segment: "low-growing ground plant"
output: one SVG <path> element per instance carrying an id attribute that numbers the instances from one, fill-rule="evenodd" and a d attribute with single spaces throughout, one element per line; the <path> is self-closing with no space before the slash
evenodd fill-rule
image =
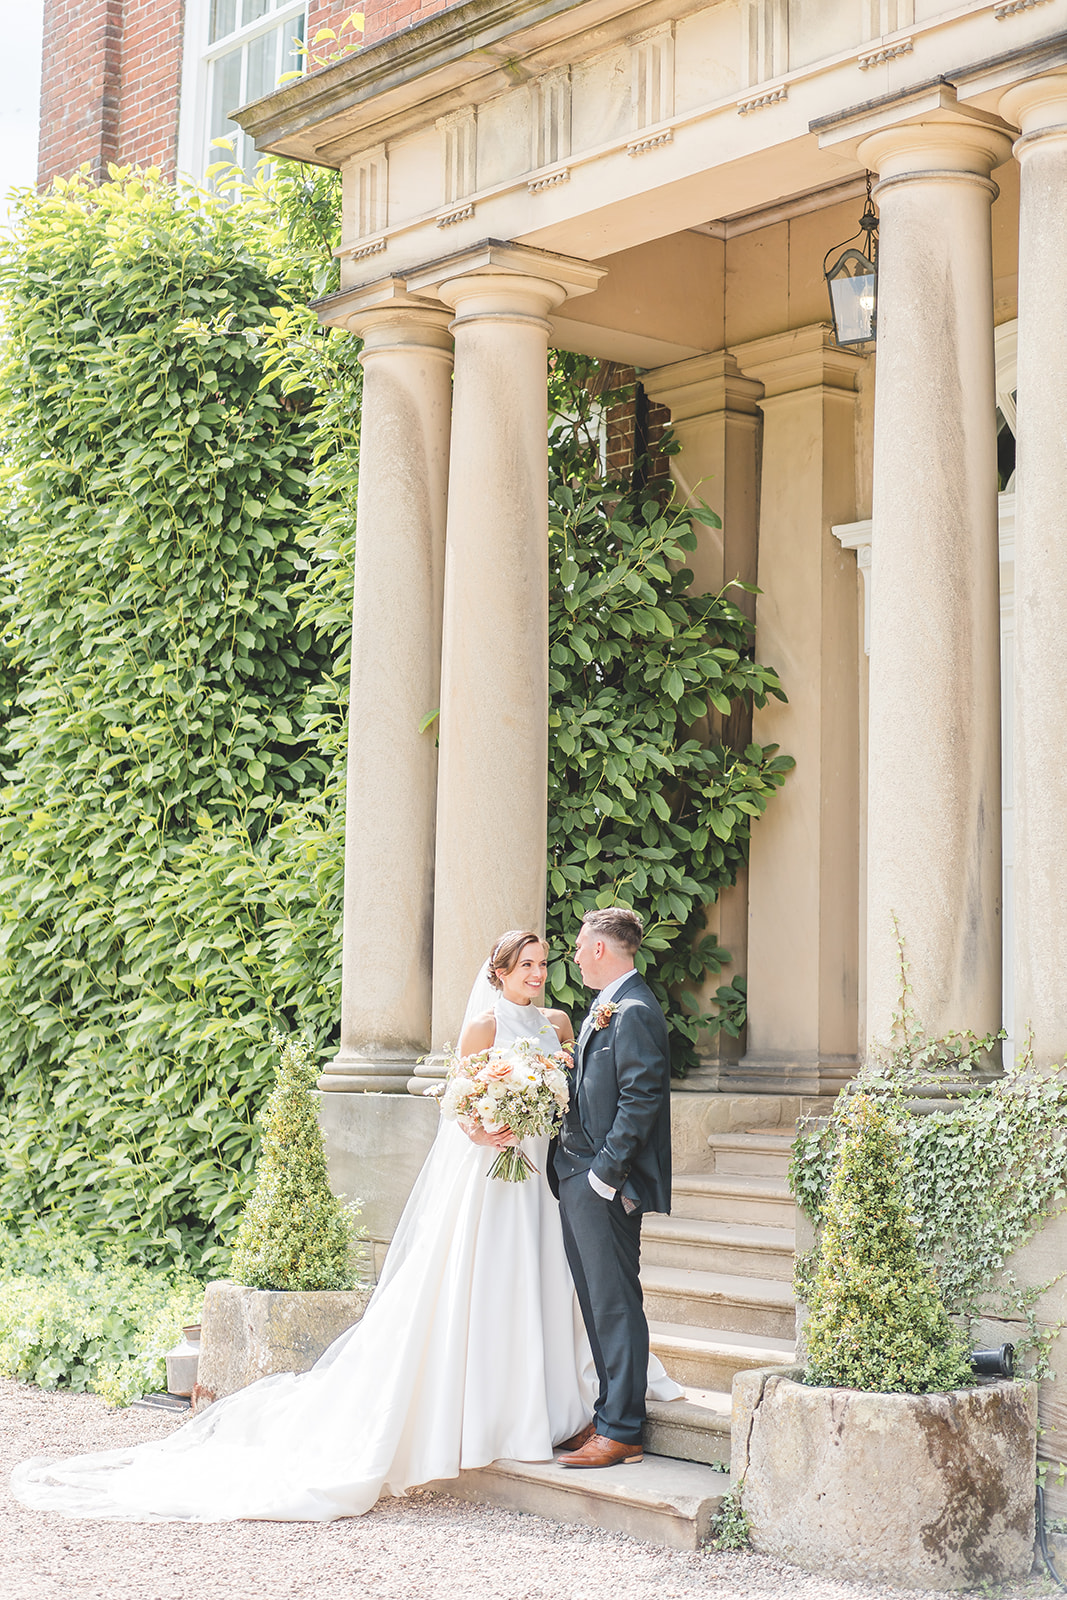
<path id="1" fill-rule="evenodd" d="M 723 1551 L 729 1550 L 734 1551 L 744 1550 L 750 1548 L 750 1523 L 743 1506 L 743 1480 L 724 1496 L 718 1513 L 711 1525 L 709 1543 L 713 1549 Z"/>
<path id="2" fill-rule="evenodd" d="M 845 1098 L 835 1115 L 839 1120 L 835 1163 L 823 1212 L 823 1227 L 813 1272 L 807 1288 L 810 1316 L 806 1329 L 807 1363 L 804 1381 L 812 1384 L 914 1394 L 953 1389 L 974 1382 L 967 1345 L 948 1315 L 932 1268 L 921 1260 L 904 1177 L 906 1158 L 902 1139 L 886 1113 L 869 1097 L 859 1092 Z"/>
<path id="3" fill-rule="evenodd" d="M 284 1291 L 346 1290 L 354 1287 L 358 1278 L 353 1254 L 357 1236 L 354 1207 L 344 1205 L 330 1190 L 323 1136 L 317 1120 L 313 1092 L 319 1072 L 307 1040 L 274 1038 L 280 1054 L 277 1082 L 259 1118 L 261 1144 L 256 1166 L 256 1186 L 239 1225 L 229 1273 L 236 1282 L 257 1289 Z"/>
<path id="4" fill-rule="evenodd" d="M 125 1406 L 144 1393 L 166 1388 L 165 1353 L 180 1339 L 182 1326 L 199 1321 L 204 1286 L 189 1275 L 129 1264 L 117 1242 L 107 1249 L 95 1248 L 69 1230 L 33 1227 L 20 1234 L 7 1230 L 0 1233 L 0 1373 L 47 1389 L 62 1388 L 99 1393 L 113 1406 Z"/>

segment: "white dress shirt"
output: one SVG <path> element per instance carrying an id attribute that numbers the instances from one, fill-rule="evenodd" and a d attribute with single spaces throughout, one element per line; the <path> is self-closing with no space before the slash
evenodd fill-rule
<path id="1" fill-rule="evenodd" d="M 602 1006 L 611 1002 L 613 996 L 618 990 L 634 973 L 636 969 L 632 967 L 599 990 L 590 1009 L 589 1015 Z M 587 1174 L 590 1185 L 598 1195 L 609 1201 L 614 1199 L 616 1190 L 603 1182 L 590 1169 Z"/>

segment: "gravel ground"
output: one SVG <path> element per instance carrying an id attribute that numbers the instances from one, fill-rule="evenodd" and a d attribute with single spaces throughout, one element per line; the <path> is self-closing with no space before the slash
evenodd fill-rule
<path id="1" fill-rule="evenodd" d="M 0 1597 L 4 1600 L 351 1600 L 691 1600 L 700 1593 L 728 1600 L 887 1600 L 904 1592 L 813 1577 L 760 1556 L 736 1553 L 676 1553 L 594 1530 L 553 1525 L 535 1518 L 422 1493 L 383 1502 L 365 1517 L 328 1524 L 239 1523 L 208 1525 L 84 1522 L 25 1510 L 14 1501 L 6 1486 L 14 1462 L 34 1454 L 66 1455 L 163 1436 L 176 1425 L 172 1417 L 141 1410 L 111 1411 L 95 1396 L 49 1393 L 0 1379 Z M 1032 1600 L 1055 1591 L 1034 1577 L 1022 1587 L 983 1592 Z"/>

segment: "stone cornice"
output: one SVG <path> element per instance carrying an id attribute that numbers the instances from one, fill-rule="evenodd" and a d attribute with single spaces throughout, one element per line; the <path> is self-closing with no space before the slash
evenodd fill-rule
<path id="1" fill-rule="evenodd" d="M 595 28 L 598 38 L 628 37 L 635 25 L 634 12 L 649 24 L 700 9 L 705 0 L 584 0 L 468 0 L 295 82 L 235 112 L 235 119 L 261 150 L 337 167 L 349 152 L 345 147 L 358 109 L 373 101 L 375 126 L 403 114 L 405 110 L 475 85 L 479 100 L 501 93 L 569 60 L 576 37 Z M 363 127 L 363 143 L 373 137 Z"/>

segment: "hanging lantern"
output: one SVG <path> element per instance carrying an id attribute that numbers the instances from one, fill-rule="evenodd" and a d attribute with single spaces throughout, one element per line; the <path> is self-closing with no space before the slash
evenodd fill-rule
<path id="1" fill-rule="evenodd" d="M 877 288 L 877 238 L 878 218 L 873 206 L 871 191 L 872 178 L 868 171 L 866 182 L 866 203 L 859 225 L 859 232 L 843 246 L 833 246 L 824 259 L 824 270 L 829 292 L 835 340 L 839 346 L 865 344 L 876 337 Z M 832 267 L 828 268 L 827 263 L 836 250 L 841 252 Z M 863 239 L 864 248 L 857 248 L 855 241 Z"/>

